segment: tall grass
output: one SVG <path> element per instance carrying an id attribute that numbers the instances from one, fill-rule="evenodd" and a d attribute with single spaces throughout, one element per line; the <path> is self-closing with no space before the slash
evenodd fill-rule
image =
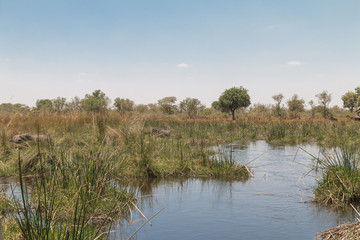
<path id="1" fill-rule="evenodd" d="M 110 174 L 111 165 L 114 155 L 105 151 L 100 147 L 89 147 L 86 152 L 71 152 L 66 154 L 62 153 L 58 155 L 55 149 L 46 153 L 41 152 L 38 146 L 38 160 L 34 166 L 37 171 L 33 171 L 34 175 L 34 184 L 30 186 L 25 186 L 23 180 L 23 163 L 19 154 L 18 162 L 21 199 L 14 198 L 14 208 L 13 217 L 15 218 L 21 233 L 23 239 L 98 239 L 106 236 L 112 220 L 123 215 L 128 208 L 126 203 L 134 198 L 124 190 L 113 184 Z M 31 192 L 27 191 L 31 188 Z"/>
<path id="2" fill-rule="evenodd" d="M 360 154 L 358 144 L 348 144 L 334 149 L 330 152 L 324 150 L 321 157 L 315 157 L 316 162 L 322 171 L 323 175 L 315 190 L 315 201 L 329 205 L 340 206 L 348 205 L 350 203 L 360 203 L 360 170 L 359 172 Z"/>
<path id="3" fill-rule="evenodd" d="M 21 115 L 15 118 L 0 116 L 0 129 L 5 129 L 0 146 L 4 153 L 0 155 L 0 175 L 13 175 L 17 173 L 17 160 L 15 147 L 7 142 L 11 136 L 18 133 L 28 132 L 32 133 L 37 132 L 40 123 L 40 132 L 51 135 L 58 152 L 62 152 L 66 155 L 70 151 L 87 151 L 89 144 L 96 146 L 102 145 L 105 150 L 116 152 L 117 157 L 111 171 L 114 175 L 124 177 L 139 177 L 194 176 L 213 176 L 209 162 L 213 153 L 203 150 L 207 147 L 227 143 L 239 140 L 263 139 L 271 143 L 296 143 L 314 141 L 331 146 L 336 146 L 349 141 L 359 141 L 360 130 L 358 122 L 348 121 L 341 121 L 337 122 L 314 120 L 251 121 L 197 120 L 149 120 L 140 116 L 124 117 L 117 114 L 95 115 L 80 114 Z M 23 155 L 29 162 L 24 171 L 28 174 L 32 174 L 32 163 L 31 159 L 36 157 L 36 147 L 31 145 L 23 149 Z M 172 130 L 172 135 L 168 137 L 159 137 L 151 132 L 154 127 Z M 10 122 L 11 127 L 7 127 Z"/>

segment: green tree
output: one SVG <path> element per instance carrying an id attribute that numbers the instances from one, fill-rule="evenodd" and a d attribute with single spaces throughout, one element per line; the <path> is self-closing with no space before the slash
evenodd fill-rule
<path id="1" fill-rule="evenodd" d="M 157 104 L 151 103 L 146 105 L 148 106 L 147 107 L 148 111 L 155 113 L 157 113 L 159 110 L 159 106 Z"/>
<path id="2" fill-rule="evenodd" d="M 349 108 L 350 112 L 353 112 L 353 109 L 358 106 L 358 101 L 359 95 L 355 94 L 357 93 L 351 92 L 350 91 L 348 92 L 342 96 L 343 106 L 345 108 Z M 360 95 L 360 92 L 359 93 Z"/>
<path id="3" fill-rule="evenodd" d="M 281 106 L 282 101 L 284 97 L 283 94 L 279 93 L 281 94 L 279 94 L 272 96 L 273 100 L 275 100 L 276 103 L 273 109 L 275 116 L 280 117 L 284 116 L 283 115 L 283 111 L 284 112 Z"/>
<path id="4" fill-rule="evenodd" d="M 254 104 L 253 104 L 249 111 L 249 113 L 248 115 L 252 118 L 270 118 L 271 116 L 271 105 L 267 105 L 258 103 Z"/>
<path id="5" fill-rule="evenodd" d="M 232 114 L 232 119 L 235 120 L 235 110 L 239 109 L 240 108 L 245 108 L 249 106 L 251 104 L 250 97 L 248 94 L 248 90 L 240 86 L 239 88 L 235 87 L 228 89 L 223 92 L 219 98 L 219 104 L 222 111 L 227 112 L 231 112 Z"/>
<path id="6" fill-rule="evenodd" d="M 75 96 L 75 97 L 71 99 L 71 101 L 67 103 L 65 109 L 68 111 L 80 111 L 81 109 L 81 101 L 79 97 L 77 96 Z"/>
<path id="7" fill-rule="evenodd" d="M 92 112 L 104 112 L 107 110 L 108 106 L 110 103 L 110 99 L 100 90 L 96 90 L 90 95 L 91 94 L 86 94 L 84 99 L 81 102 L 81 106 L 85 111 Z"/>
<path id="8" fill-rule="evenodd" d="M 221 111 L 221 107 L 219 101 L 214 101 L 211 106 L 213 108 L 216 110 Z"/>
<path id="9" fill-rule="evenodd" d="M 175 103 L 177 100 L 177 98 L 173 96 L 169 96 L 171 97 L 166 97 L 159 100 L 158 99 L 158 104 L 162 112 L 167 114 L 171 114 L 175 113 L 175 112 L 177 108 L 175 104 Z"/>
<path id="10" fill-rule="evenodd" d="M 138 104 L 134 107 L 134 111 L 135 111 L 139 113 L 144 113 L 148 111 L 149 109 L 148 105 L 142 104 Z"/>
<path id="11" fill-rule="evenodd" d="M 51 100 L 49 99 L 39 99 L 36 101 L 36 105 L 35 109 L 42 112 L 53 112 L 54 110 L 53 104 Z"/>
<path id="12" fill-rule="evenodd" d="M 0 112 L 3 113 L 25 113 L 30 111 L 30 109 L 27 105 L 18 103 L 14 104 L 8 103 L 3 103 L 1 104 L 0 105 Z"/>
<path id="13" fill-rule="evenodd" d="M 326 118 L 330 116 L 330 112 L 328 107 L 330 102 L 331 102 L 332 97 L 330 96 L 332 95 L 327 92 L 328 91 L 324 91 L 320 93 L 315 95 L 318 99 L 318 103 L 319 103 L 321 107 L 321 111 L 324 118 Z"/>
<path id="14" fill-rule="evenodd" d="M 55 111 L 59 113 L 60 112 L 64 111 L 66 107 L 66 98 L 62 97 L 58 97 L 58 98 L 52 100 L 52 104 Z"/>
<path id="15" fill-rule="evenodd" d="M 310 110 L 311 112 L 311 118 L 314 118 L 315 116 L 316 110 L 316 106 L 313 100 L 311 100 L 310 99 L 309 104 L 311 108 Z"/>
<path id="16" fill-rule="evenodd" d="M 122 113 L 126 112 L 133 111 L 134 107 L 134 102 L 132 100 L 128 99 L 116 98 L 114 101 L 114 105 L 117 110 Z"/>
<path id="17" fill-rule="evenodd" d="M 296 94 L 294 94 L 291 99 L 287 101 L 287 104 L 289 109 L 290 115 L 290 117 L 295 118 L 299 117 L 299 113 L 304 112 L 305 110 L 304 103 L 306 102 L 302 99 L 299 99 L 298 95 Z"/>
<path id="18" fill-rule="evenodd" d="M 355 89 L 355 93 L 359 96 L 360 96 L 360 87 L 356 87 Z"/>
<path id="19" fill-rule="evenodd" d="M 191 118 L 195 118 L 198 112 L 205 108 L 205 106 L 201 104 L 201 103 L 198 99 L 194 98 L 186 98 L 186 99 L 180 102 L 179 107 L 181 112 L 183 112 L 187 113 L 188 117 Z"/>

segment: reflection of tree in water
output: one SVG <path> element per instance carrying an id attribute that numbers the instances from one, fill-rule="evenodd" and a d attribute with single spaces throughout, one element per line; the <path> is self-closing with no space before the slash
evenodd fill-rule
<path id="1" fill-rule="evenodd" d="M 152 212 L 159 210 L 160 209 L 154 209 L 154 206 L 158 204 L 159 199 L 166 199 L 170 196 L 175 194 L 179 197 L 177 200 L 181 203 L 183 199 L 187 194 L 191 194 L 192 191 L 198 187 L 195 186 L 200 186 L 200 193 L 209 193 L 216 199 L 216 203 L 225 198 L 231 199 L 232 195 L 233 183 L 241 183 L 245 184 L 247 182 L 244 180 L 224 180 L 218 179 L 196 178 L 190 178 L 186 179 L 182 178 L 164 179 L 152 179 L 144 180 L 136 182 L 132 182 L 130 186 L 136 193 L 138 197 L 137 206 L 140 210 L 148 209 Z"/>
<path id="2" fill-rule="evenodd" d="M 227 149 L 231 148 L 233 151 L 246 150 L 248 149 L 251 143 L 250 141 L 239 141 L 241 142 L 236 142 L 232 144 L 227 145 L 226 148 Z"/>

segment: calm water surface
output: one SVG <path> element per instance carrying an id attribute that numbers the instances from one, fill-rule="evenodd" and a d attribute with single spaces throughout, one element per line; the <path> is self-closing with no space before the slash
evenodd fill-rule
<path id="1" fill-rule="evenodd" d="M 333 211 L 309 202 L 313 195 L 312 190 L 316 183 L 316 177 L 314 173 L 308 173 L 312 164 L 311 157 L 297 146 L 272 146 L 263 141 L 239 143 L 224 146 L 222 150 L 229 156 L 231 151 L 233 159 L 240 163 L 244 164 L 254 160 L 250 165 L 254 173 L 254 177 L 245 182 L 202 179 L 194 179 L 154 180 L 150 182 L 146 182 L 137 187 L 139 197 L 138 206 L 142 213 L 149 218 L 161 209 L 165 209 L 141 229 L 134 238 L 139 240 L 156 239 L 197 239 L 201 240 L 216 239 L 314 239 L 317 232 L 336 226 L 342 223 L 356 220 L 353 212 L 342 213 Z M 115 225 L 110 239 L 127 239 L 145 220 L 139 212 L 134 209 L 132 213 L 132 218 Z M 17 181 L 17 178 L 1 178 L 0 191 L 11 193 L 9 185 Z M 319 154 L 319 148 L 315 145 L 301 145 L 305 150 L 315 155 Z M 14 189 L 15 194 L 19 194 L 18 187 Z"/>
<path id="2" fill-rule="evenodd" d="M 139 189 L 139 200 L 138 207 L 148 218 L 164 207 L 166 208 L 154 218 L 154 219 L 137 233 L 135 239 L 224 239 L 314 239 L 317 232 L 333 227 L 345 222 L 354 221 L 355 217 L 353 213 L 341 213 L 333 211 L 309 202 L 313 195 L 312 190 L 316 183 L 316 176 L 312 173 L 307 174 L 312 163 L 311 157 L 297 146 L 272 146 L 263 141 L 243 143 L 235 143 L 224 147 L 225 151 L 232 152 L 232 156 L 238 163 L 246 163 L 255 159 L 251 164 L 255 177 L 245 182 L 237 181 L 206 180 L 202 179 L 172 180 L 153 181 L 144 184 Z M 125 221 L 115 227 L 111 239 L 126 239 L 145 221 L 139 212 L 134 210 L 132 220 Z M 302 145 L 305 150 L 316 155 L 320 152 L 316 145 Z"/>

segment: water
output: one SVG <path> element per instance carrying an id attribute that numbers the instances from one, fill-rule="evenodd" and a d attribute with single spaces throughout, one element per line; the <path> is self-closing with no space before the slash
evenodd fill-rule
<path id="1" fill-rule="evenodd" d="M 137 205 L 144 215 L 149 218 L 165 206 L 165 209 L 141 229 L 134 238 L 139 240 L 156 239 L 200 239 L 265 239 L 269 240 L 274 239 L 314 239 L 316 233 L 349 221 L 355 221 L 355 214 L 351 212 L 343 213 L 334 211 L 310 202 L 313 195 L 312 191 L 316 183 L 315 173 L 309 171 L 312 163 L 311 157 L 297 146 L 272 146 L 263 141 L 239 143 L 224 146 L 223 150 L 228 153 L 232 152 L 232 157 L 240 163 L 244 164 L 254 160 L 250 165 L 254 173 L 254 177 L 245 182 L 239 181 L 225 181 L 210 179 L 184 179 L 154 180 L 140 184 L 134 183 L 138 190 L 139 200 Z M 125 220 L 118 224 L 114 225 L 114 230 L 109 239 L 126 239 L 145 221 L 139 211 L 132 209 L 132 219 Z M 14 186 L 17 180 L 16 178 L 0 178 L 0 189 L 3 193 L 19 195 L 19 188 Z M 319 148 L 314 144 L 300 146 L 305 150 L 315 155 L 319 154 Z"/>
<path id="2" fill-rule="evenodd" d="M 316 177 L 314 173 L 308 173 L 312 164 L 310 156 L 296 146 L 272 146 L 263 141 L 239 143 L 225 146 L 225 150 L 233 151 L 232 157 L 240 163 L 247 163 L 255 159 L 250 165 L 253 169 L 255 177 L 245 182 L 198 179 L 152 181 L 144 184 L 139 188 L 139 197 L 138 207 L 148 218 L 164 207 L 166 208 L 161 212 L 148 224 L 138 232 L 134 239 L 235 239 L 314 239 L 317 232 L 336 226 L 342 223 L 356 220 L 352 212 L 342 213 L 331 210 L 309 202 L 313 196 L 312 190 L 316 183 Z M 110 239 L 127 239 L 145 220 L 138 211 L 133 210 L 132 219 L 116 225 Z M 311 153 L 316 155 L 320 152 L 316 145 L 303 145 L 302 148 Z"/>

